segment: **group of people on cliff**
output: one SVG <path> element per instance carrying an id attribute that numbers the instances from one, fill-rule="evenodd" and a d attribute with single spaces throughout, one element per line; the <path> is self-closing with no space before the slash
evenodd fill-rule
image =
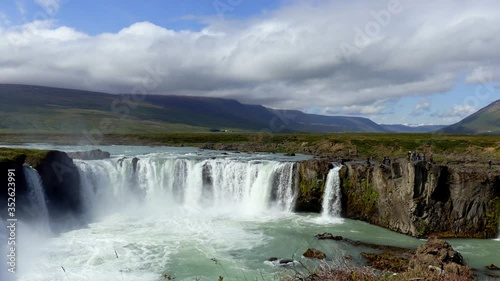
<path id="1" fill-rule="evenodd" d="M 427 159 L 426 158 L 426 154 L 424 153 L 421 155 L 420 153 L 409 151 L 407 155 L 408 160 L 411 161 L 424 161 L 424 163 Z M 433 159 L 432 154 L 429 159 L 429 162 L 432 163 L 433 163 Z"/>

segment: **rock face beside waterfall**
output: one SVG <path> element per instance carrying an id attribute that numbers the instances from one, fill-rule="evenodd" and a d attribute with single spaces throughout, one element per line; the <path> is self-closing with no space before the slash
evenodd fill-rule
<path id="1" fill-rule="evenodd" d="M 397 159 L 389 165 L 367 165 L 364 161 L 356 162 L 347 162 L 340 172 L 343 215 L 348 218 L 361 220 L 402 233 L 418 237 L 427 237 L 431 235 L 442 237 L 462 237 L 491 238 L 497 235 L 500 218 L 500 175 L 478 166 L 463 164 L 445 166 L 420 162 L 410 162 L 405 159 Z M 297 210 L 318 211 L 313 205 L 320 201 L 328 164 L 328 160 L 312 160 L 299 164 L 300 177 L 299 181 L 301 188 L 298 198 L 312 205 Z"/>
<path id="2" fill-rule="evenodd" d="M 82 205 L 80 191 L 80 178 L 78 170 L 73 161 L 66 153 L 58 151 L 50 151 L 35 168 L 38 172 L 42 181 L 48 205 L 49 214 L 53 218 L 57 218 L 58 216 L 65 215 L 69 212 L 75 214 L 80 214 L 82 211 Z"/>
<path id="3" fill-rule="evenodd" d="M 322 212 L 322 201 L 327 177 L 329 170 L 334 167 L 329 161 L 312 159 L 314 160 L 303 161 L 299 164 L 298 171 L 299 178 L 298 181 L 298 187 L 299 191 L 295 207 L 295 211 L 300 212 Z"/>
<path id="4" fill-rule="evenodd" d="M 16 189 L 16 214 L 20 217 L 26 217 L 28 214 L 24 210 L 23 206 L 29 205 L 27 198 L 29 196 L 27 184 L 23 168 L 23 164 L 27 163 L 35 168 L 39 174 L 42 182 L 49 213 L 52 219 L 57 220 L 63 216 L 74 215 L 79 215 L 82 211 L 82 206 L 80 192 L 80 179 L 78 171 L 71 158 L 64 152 L 56 151 L 26 150 L 8 149 L 2 148 L 2 152 L 10 154 L 9 158 L 0 159 L 0 167 L 2 171 L 2 182 L 7 182 L 7 169 L 15 169 Z M 1 202 L 7 202 L 7 190 L 3 190 L 0 196 Z M 2 203 L 2 207 L 8 205 Z M 7 184 L 4 188 L 7 189 Z"/>

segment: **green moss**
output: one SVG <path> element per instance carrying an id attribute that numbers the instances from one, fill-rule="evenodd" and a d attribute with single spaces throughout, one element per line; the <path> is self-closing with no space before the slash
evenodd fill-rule
<path id="1" fill-rule="evenodd" d="M 348 177 L 347 179 L 343 179 L 342 181 L 342 185 L 345 190 L 347 189 L 351 189 L 353 187 L 353 183 Z"/>
<path id="2" fill-rule="evenodd" d="M 26 163 L 34 167 L 37 167 L 50 151 L 48 150 L 27 149 L 15 148 L 0 148 L 0 161 L 5 160 L 16 161 L 24 156 L 26 157 L 25 162 Z"/>
<path id="3" fill-rule="evenodd" d="M 488 238 L 493 237 L 497 234 L 499 226 L 500 216 L 500 197 L 496 197 L 489 202 L 489 205 L 492 206 L 492 211 L 487 213 L 486 214 L 486 220 L 487 222 L 485 228 L 485 238 Z"/>
<path id="4" fill-rule="evenodd" d="M 367 181 L 363 181 L 362 184 L 363 197 L 363 201 L 367 203 L 366 204 L 370 206 L 374 205 L 378 198 L 379 194 L 373 187 L 372 184 Z"/>
<path id="5" fill-rule="evenodd" d="M 322 192 L 324 188 L 322 182 L 324 181 L 315 179 L 313 180 L 308 180 L 306 176 L 304 175 L 302 169 L 298 172 L 300 173 L 299 180 L 300 197 L 304 198 L 307 201 L 309 201 L 316 197 L 318 193 L 322 193 Z"/>
<path id="6" fill-rule="evenodd" d="M 417 229 L 417 237 L 421 238 L 426 237 L 427 237 L 428 234 L 433 232 L 432 228 L 431 227 L 426 220 L 419 219 L 414 223 Z"/>
<path id="7" fill-rule="evenodd" d="M 374 215 L 377 210 L 376 202 L 378 201 L 379 194 L 373 187 L 372 183 L 364 179 L 358 186 L 359 188 L 354 187 L 350 181 L 346 181 L 344 187 L 348 196 L 348 208 L 352 215 L 357 218 L 368 220 Z"/>

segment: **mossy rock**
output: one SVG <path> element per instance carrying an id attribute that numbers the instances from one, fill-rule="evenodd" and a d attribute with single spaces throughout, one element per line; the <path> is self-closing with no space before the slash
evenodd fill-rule
<path id="1" fill-rule="evenodd" d="M 32 167 L 37 168 L 41 163 L 47 156 L 50 151 L 48 150 L 29 149 L 19 148 L 0 148 L 0 161 L 5 160 L 20 162 L 24 162 Z"/>

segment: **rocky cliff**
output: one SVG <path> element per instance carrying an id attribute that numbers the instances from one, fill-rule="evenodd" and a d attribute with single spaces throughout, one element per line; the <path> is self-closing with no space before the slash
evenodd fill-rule
<path id="1" fill-rule="evenodd" d="M 5 184 L 7 181 L 7 169 L 15 169 L 15 174 L 16 188 L 15 192 L 16 202 L 16 213 L 19 218 L 24 218 L 29 219 L 28 212 L 25 212 L 24 207 L 28 205 L 28 190 L 23 165 L 29 165 L 38 171 L 42 182 L 46 198 L 48 211 L 52 221 L 56 221 L 69 217 L 67 216 L 75 217 L 82 213 L 82 206 L 79 188 L 80 184 L 80 179 L 78 170 L 73 161 L 66 153 L 58 151 L 52 151 L 21 149 L 16 149 L 0 148 L 0 167 L 3 172 L 0 178 Z M 0 196 L 0 202 L 2 202 L 1 215 L 6 214 L 7 190 L 7 185 L 2 185 L 4 187 Z"/>
<path id="2" fill-rule="evenodd" d="M 48 204 L 49 215 L 54 219 L 69 213 L 79 214 L 83 211 L 80 193 L 80 178 L 78 170 L 73 161 L 66 153 L 58 151 L 49 151 L 44 159 L 42 159 L 38 165 L 34 167 L 38 172 L 43 183 L 44 189 Z"/>
<path id="3" fill-rule="evenodd" d="M 348 218 L 361 220 L 402 233 L 418 237 L 427 237 L 431 235 L 442 237 L 462 237 L 491 238 L 497 236 L 500 219 L 500 173 L 496 170 L 491 170 L 473 165 L 459 164 L 446 166 L 419 162 L 410 162 L 405 159 L 396 159 L 389 165 L 375 164 L 369 165 L 365 162 L 346 162 L 344 167 L 340 170 L 343 215 Z M 300 164 L 299 182 L 300 192 L 298 199 L 298 206 L 305 206 L 309 208 L 298 208 L 299 211 L 318 211 L 313 207 L 302 202 L 321 205 L 324 180 L 328 172 L 328 160 L 312 160 Z"/>
<path id="4" fill-rule="evenodd" d="M 300 212 L 321 212 L 322 204 L 322 196 L 323 196 L 326 179 L 329 171 L 333 166 L 330 161 L 313 159 L 301 162 L 298 167 L 299 182 L 298 180 L 299 195 L 296 202 L 295 211 Z"/>

